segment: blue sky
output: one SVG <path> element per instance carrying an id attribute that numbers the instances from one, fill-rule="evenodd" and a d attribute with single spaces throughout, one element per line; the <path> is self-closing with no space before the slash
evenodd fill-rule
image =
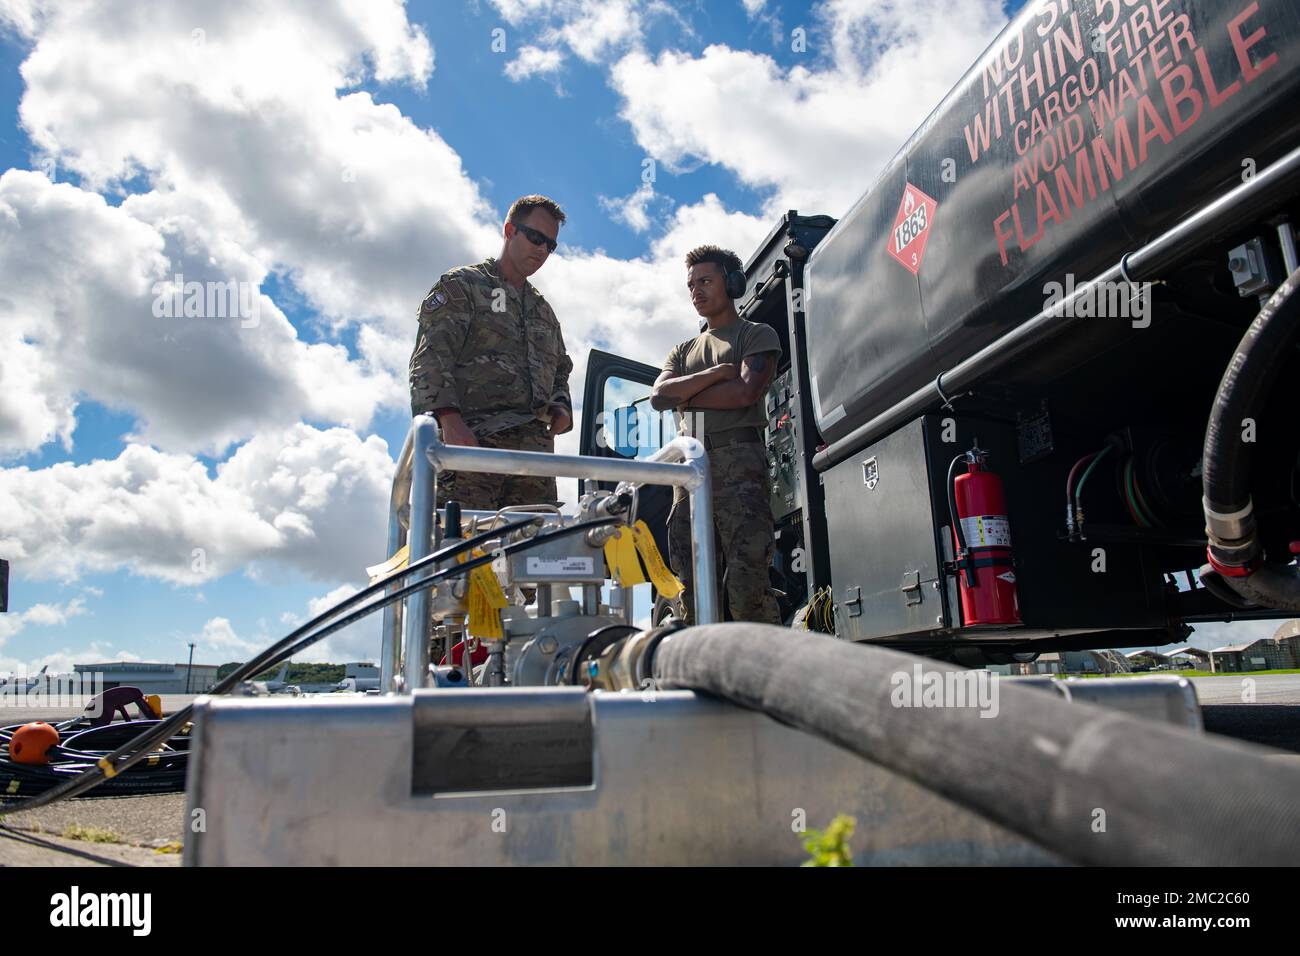
<path id="1" fill-rule="evenodd" d="M 0 423 L 0 542 L 13 564 L 10 614 L 0 619 L 0 671 L 118 657 L 183 661 L 191 640 L 202 663 L 241 659 L 326 599 L 362 582 L 361 569 L 382 559 L 384 495 L 409 418 L 404 377 L 419 299 L 443 270 L 495 252 L 502 213 L 517 195 L 538 190 L 560 200 L 569 215 L 558 254 L 535 279 L 562 319 L 580 393 L 587 348 L 602 347 L 655 362 L 694 327 L 680 283 L 680 253 L 701 241 L 719 241 L 747 254 L 784 209 L 840 215 L 1019 5 L 977 0 L 927 4 L 660 2 L 633 0 L 499 0 L 462 3 L 279 4 L 272 16 L 253 3 L 126 3 L 91 9 L 12 2 L 0 20 L 0 207 L 12 213 L 0 249 L 16 295 L 0 304 L 0 347 L 13 351 Z M 243 329 L 234 321 L 161 319 L 149 315 L 151 283 L 176 272 L 250 282 L 262 294 L 259 326 Z M 373 658 L 378 646 L 374 626 L 336 639 L 311 659 Z M 930 63 L 923 76 L 901 76 L 891 63 Z"/>

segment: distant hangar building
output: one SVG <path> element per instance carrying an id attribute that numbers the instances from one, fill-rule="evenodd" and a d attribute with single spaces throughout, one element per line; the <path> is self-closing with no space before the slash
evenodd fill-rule
<path id="1" fill-rule="evenodd" d="M 121 686 L 132 686 L 140 688 L 145 694 L 194 694 L 206 692 L 216 683 L 218 667 L 214 665 L 195 665 L 162 663 L 114 661 L 73 665 L 78 676 L 97 674 L 101 675 L 103 690 Z"/>
<path id="2" fill-rule="evenodd" d="M 1220 647 L 1210 652 L 1215 673 L 1227 673 L 1269 669 L 1300 669 L 1300 620 L 1292 620 L 1284 623 L 1271 638 L 1264 638 L 1249 643 Z"/>

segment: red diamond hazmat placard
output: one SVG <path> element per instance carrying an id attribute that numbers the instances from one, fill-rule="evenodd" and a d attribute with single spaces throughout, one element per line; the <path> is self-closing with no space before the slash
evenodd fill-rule
<path id="1" fill-rule="evenodd" d="M 906 183 L 904 193 L 887 246 L 888 253 L 915 275 L 919 272 L 937 208 L 937 202 L 910 183 Z"/>

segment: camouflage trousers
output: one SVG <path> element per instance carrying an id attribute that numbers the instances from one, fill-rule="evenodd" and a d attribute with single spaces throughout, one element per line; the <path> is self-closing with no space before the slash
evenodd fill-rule
<path id="1" fill-rule="evenodd" d="M 725 593 L 732 620 L 781 625 L 777 603 L 769 588 L 769 569 L 774 548 L 774 530 L 767 479 L 767 462 L 763 444 L 755 442 L 721 447 L 708 452 L 713 499 L 719 602 Z M 669 548 L 672 567 L 686 586 L 684 597 L 688 623 L 694 623 L 693 572 L 689 499 L 683 489 L 677 489 L 669 519 Z"/>
<path id="2" fill-rule="evenodd" d="M 498 510 L 508 505 L 555 504 L 557 500 L 557 484 L 554 478 L 446 471 L 439 473 L 437 483 L 437 507 L 442 508 L 448 500 L 458 500 L 463 510 Z M 545 422 L 535 421 L 512 427 L 478 439 L 480 447 L 554 452 L 554 439 L 547 434 Z"/>

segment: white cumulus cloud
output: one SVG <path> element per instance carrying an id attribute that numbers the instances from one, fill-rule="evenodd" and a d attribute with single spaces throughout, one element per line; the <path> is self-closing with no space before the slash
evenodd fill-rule
<path id="1" fill-rule="evenodd" d="M 319 429 L 300 424 L 283 432 L 258 435 L 217 468 L 215 477 L 196 459 L 131 444 L 115 459 L 81 464 L 61 463 L 43 469 L 11 468 L 0 472 L 0 551 L 9 557 L 15 570 L 29 577 L 73 580 L 82 573 L 124 570 L 191 586 L 242 569 L 262 578 L 275 573 L 277 567 L 290 568 L 317 579 L 335 581 L 354 577 L 382 554 L 393 465 L 384 441 L 374 436 L 364 440 L 345 428 Z"/>
<path id="2" fill-rule="evenodd" d="M 654 157 L 678 168 L 701 161 L 722 166 L 749 185 L 772 191 L 767 209 L 774 214 L 792 208 L 805 213 L 843 214 L 1007 21 L 997 0 L 955 0 L 941 5 L 904 0 L 837 0 L 817 6 L 813 21 L 804 25 L 806 62 L 787 68 L 766 54 L 714 43 L 697 55 L 669 49 L 656 55 L 634 49 L 611 67 L 612 84 L 625 101 L 621 112 L 640 144 Z"/>
<path id="3" fill-rule="evenodd" d="M 556 73 L 562 65 L 565 57 L 561 51 L 556 49 L 544 49 L 533 46 L 522 47 L 516 56 L 506 67 L 506 74 L 512 81 L 519 81 L 539 75 L 546 76 Z"/>
<path id="4" fill-rule="evenodd" d="M 70 442 L 77 401 L 90 398 L 140 418 L 140 439 L 167 450 L 220 452 L 232 442 L 302 419 L 364 428 L 378 406 L 403 407 L 415 305 L 444 263 L 472 261 L 494 250 L 496 219 L 446 141 L 354 87 L 364 79 L 424 87 L 433 69 L 433 46 L 398 2 L 247 3 L 149 2 L 131 4 L 9 5 L 2 14 L 29 42 L 19 116 L 55 186 L 15 170 L 5 175 L 0 203 L 0 266 L 29 280 L 0 299 L 4 394 L 0 402 L 0 453 L 19 454 L 54 439 Z M 302 342 L 275 302 L 261 296 L 258 328 L 218 320 L 160 321 L 151 312 L 154 284 L 178 274 L 195 281 L 249 283 L 255 290 L 272 276 L 292 284 L 329 334 L 355 326 L 356 357 L 340 345 Z M 115 207 L 96 193 L 131 192 Z"/>
<path id="5" fill-rule="evenodd" d="M 0 647 L 9 638 L 21 632 L 29 625 L 44 627 L 63 626 L 69 619 L 89 613 L 85 605 L 84 598 L 75 598 L 62 604 L 39 603 L 22 612 L 13 612 L 0 616 Z"/>

